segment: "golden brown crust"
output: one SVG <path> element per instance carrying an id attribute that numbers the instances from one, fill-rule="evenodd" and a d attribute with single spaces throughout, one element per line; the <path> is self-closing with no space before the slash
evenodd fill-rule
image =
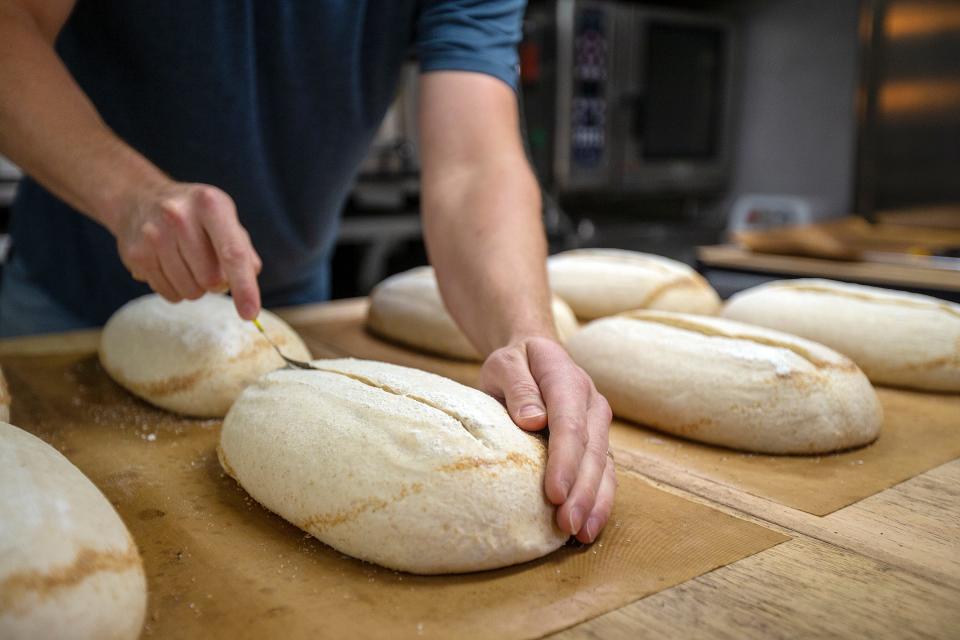
<path id="1" fill-rule="evenodd" d="M 153 398 L 164 397 L 185 391 L 195 386 L 201 380 L 209 376 L 208 370 L 204 368 L 179 376 L 170 377 L 152 382 L 135 382 L 125 378 L 121 375 L 116 375 L 117 381 L 134 393 L 142 397 Z"/>
<path id="2" fill-rule="evenodd" d="M 11 402 L 11 398 L 5 378 L 3 374 L 2 368 L 0 368 L 0 406 L 5 407 L 9 407 Z"/>
<path id="3" fill-rule="evenodd" d="M 640 308 L 648 308 L 660 297 L 669 290 L 686 288 L 702 290 L 705 286 L 705 283 L 701 283 L 692 278 L 684 276 L 681 276 L 663 283 L 654 288 L 644 299 L 640 304 Z"/>
<path id="4" fill-rule="evenodd" d="M 229 463 L 224 452 L 223 452 L 222 448 L 219 443 L 216 448 L 217 453 L 219 461 L 222 467 L 227 474 L 232 478 L 238 481 L 237 475 L 235 471 Z"/>
<path id="5" fill-rule="evenodd" d="M 13 609 L 22 598 L 30 596 L 41 601 L 51 597 L 56 590 L 76 585 L 92 575 L 102 572 L 122 573 L 141 564 L 137 548 L 131 543 L 125 551 L 102 551 L 85 548 L 81 549 L 72 563 L 66 566 L 56 567 L 44 572 L 29 570 L 12 573 L 0 581 L 0 613 Z"/>
<path id="6" fill-rule="evenodd" d="M 487 468 L 505 466 L 538 468 L 538 464 L 528 456 L 515 452 L 509 452 L 505 458 L 499 459 L 482 459 L 474 457 L 468 457 L 462 458 L 451 463 L 445 464 L 436 468 L 437 471 L 448 472 L 464 471 L 481 468 Z"/>
<path id="7" fill-rule="evenodd" d="M 385 500 L 373 497 L 355 501 L 350 508 L 331 513 L 319 514 L 309 517 L 297 526 L 316 535 L 342 524 L 354 520 L 364 513 L 368 512 L 377 512 L 412 495 L 420 493 L 423 489 L 421 482 L 409 485 L 404 485 L 398 493 Z"/>

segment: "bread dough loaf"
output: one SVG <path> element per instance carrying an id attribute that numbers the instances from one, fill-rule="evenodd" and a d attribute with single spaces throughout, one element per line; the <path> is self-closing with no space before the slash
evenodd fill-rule
<path id="1" fill-rule="evenodd" d="M 960 392 L 960 305 L 921 295 L 818 279 L 797 279 L 771 282 L 739 293 L 732 297 L 722 313 L 726 317 L 791 333 L 825 344 L 851 358 L 874 383 L 936 391 Z"/>
<path id="2" fill-rule="evenodd" d="M 138 550 L 122 521 L 105 496 L 83 474 L 55 449 L 33 436 L 5 422 L 0 422 L 0 636 L 6 640 L 49 638 L 92 639 L 134 639 L 140 635 L 146 608 L 146 582 Z"/>
<path id="3" fill-rule="evenodd" d="M 424 574 L 465 572 L 502 567 L 540 557 L 560 547 L 568 537 L 555 526 L 555 510 L 544 496 L 545 444 L 515 426 L 500 403 L 480 391 L 427 372 L 373 361 L 339 359 L 314 361 L 324 371 L 282 370 L 266 375 L 243 392 L 224 420 L 219 451 L 221 464 L 258 502 L 341 552 L 394 569 Z"/>
<path id="4" fill-rule="evenodd" d="M 591 376 L 600 392 L 605 395 L 616 415 L 690 439 L 749 451 L 778 454 L 816 454 L 867 444 L 877 438 L 882 421 L 882 409 L 870 382 L 850 360 L 819 344 L 779 332 L 712 317 L 652 311 L 640 311 L 592 322 L 570 339 L 567 346 L 574 360 Z"/>
<path id="5" fill-rule="evenodd" d="M 1 367 L 0 370 L 0 422 L 5 422 L 9 421 L 10 415 L 10 409 L 11 399 L 6 381 Z"/>
<path id="6" fill-rule="evenodd" d="M 461 331 L 445 308 L 431 267 L 421 267 L 393 275 L 377 285 L 371 293 L 367 327 L 377 335 L 413 348 L 446 357 L 477 361 L 483 359 Z M 568 305 L 554 295 L 552 303 L 553 316 L 558 336 L 562 341 L 578 329 L 577 321 Z"/>
<path id="7" fill-rule="evenodd" d="M 615 249 L 579 249 L 560 253 L 548 258 L 548 271 L 552 290 L 570 305 L 577 317 L 585 321 L 636 309 L 651 309 L 709 315 L 718 314 L 721 305 L 719 297 L 706 280 L 686 264 L 655 255 Z"/>
<path id="8" fill-rule="evenodd" d="M 231 299 L 222 295 L 208 294 L 198 300 L 172 304 L 157 295 L 148 295 L 127 303 L 111 317 L 104 328 L 100 345 L 100 362 L 111 377 L 134 394 L 159 407 L 187 415 L 203 417 L 222 417 L 243 389 L 264 373 L 285 366 L 284 362 L 253 324 L 240 318 Z M 298 335 L 284 322 L 265 309 L 260 315 L 260 320 L 270 338 L 288 358 L 310 360 L 309 351 Z"/>

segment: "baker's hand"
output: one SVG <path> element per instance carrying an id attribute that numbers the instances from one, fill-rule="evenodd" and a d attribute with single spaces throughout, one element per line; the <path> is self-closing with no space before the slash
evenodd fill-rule
<path id="1" fill-rule="evenodd" d="M 561 345 L 551 339 L 535 337 L 495 350 L 486 360 L 481 370 L 481 388 L 504 402 L 511 417 L 518 426 L 529 431 L 538 431 L 549 425 L 549 439 L 545 489 L 548 499 L 557 506 L 557 522 L 560 528 L 585 543 L 592 542 L 606 524 L 612 508 L 616 484 L 614 465 L 608 453 L 608 432 L 612 413 L 606 399 L 598 392 L 590 378 L 570 357 Z"/>
<path id="2" fill-rule="evenodd" d="M 256 279 L 263 265 L 246 232 L 239 222 L 233 201 L 224 191 L 209 185 L 171 182 L 161 187 L 137 194 L 134 202 L 107 227 L 116 236 L 120 258 L 135 279 L 147 283 L 152 289 L 171 302 L 199 298 L 207 291 L 231 290 L 238 313 L 245 319 L 254 319 L 260 308 L 260 294 Z"/>

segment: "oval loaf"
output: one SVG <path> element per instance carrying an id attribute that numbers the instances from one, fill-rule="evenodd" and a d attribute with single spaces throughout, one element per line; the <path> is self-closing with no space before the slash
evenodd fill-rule
<path id="1" fill-rule="evenodd" d="M 0 636 L 6 640 L 45 638 L 96 639 L 106 638 L 133 639 L 139 636 L 146 608 L 146 582 L 138 551 L 123 522 L 104 495 L 77 468 L 53 448 L 31 434 L 0 421 Z"/>
<path id="2" fill-rule="evenodd" d="M 656 255 L 613 249 L 579 249 L 560 253 L 548 258 L 548 271 L 552 290 L 569 304 L 578 318 L 588 320 L 636 309 L 651 309 L 709 315 L 716 315 L 720 309 L 720 298 L 704 278 L 686 264 Z"/>
<path id="3" fill-rule="evenodd" d="M 324 371 L 282 370 L 268 374 L 244 391 L 224 420 L 219 450 L 221 464 L 259 503 L 343 553 L 390 568 L 424 574 L 463 572 L 496 568 L 522 562 L 550 553 L 567 540 L 554 523 L 555 512 L 543 493 L 546 450 L 541 441 L 516 427 L 498 401 L 486 394 L 434 374 L 378 362 L 344 359 L 313 361 Z"/>
<path id="4" fill-rule="evenodd" d="M 739 293 L 732 297 L 722 312 L 725 317 L 799 335 L 831 347 L 852 359 L 874 383 L 936 391 L 960 392 L 960 305 L 921 295 L 818 279 L 797 279 L 771 282 Z"/>
<path id="5" fill-rule="evenodd" d="M 870 382 L 850 360 L 823 346 L 794 336 L 717 318 L 652 311 L 641 311 L 595 321 L 573 336 L 567 346 L 574 360 L 590 374 L 600 392 L 606 396 L 615 415 L 690 439 L 749 451 L 778 454 L 813 454 L 839 450 L 869 443 L 877 437 L 882 421 L 882 409 Z"/>
<path id="6" fill-rule="evenodd" d="M 203 417 L 222 417 L 243 389 L 262 374 L 284 366 L 284 362 L 251 322 L 242 320 L 236 312 L 232 300 L 224 295 L 208 294 L 198 300 L 172 304 L 157 295 L 148 295 L 127 303 L 110 318 L 103 330 L 99 353 L 102 366 L 114 380 L 134 394 L 159 407 L 182 414 Z M 290 358 L 307 361 L 311 356 L 303 341 L 283 320 L 264 309 L 259 318 L 271 340 Z"/>
<path id="7" fill-rule="evenodd" d="M 410 347 L 445 357 L 476 361 L 483 359 L 458 327 L 444 306 L 432 267 L 419 267 L 389 277 L 377 285 L 371 293 L 367 326 L 374 334 Z M 553 316 L 558 336 L 562 341 L 578 329 L 576 318 L 566 303 L 554 295 L 552 303 Z"/>

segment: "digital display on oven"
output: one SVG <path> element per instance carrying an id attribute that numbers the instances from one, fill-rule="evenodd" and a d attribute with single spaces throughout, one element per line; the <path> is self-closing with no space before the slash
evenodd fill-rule
<path id="1" fill-rule="evenodd" d="M 637 148 L 644 159 L 714 159 L 718 152 L 724 109 L 724 33 L 719 29 L 707 26 L 652 22 L 647 25 L 646 52 L 644 70 L 645 87 L 643 104 L 634 114 L 634 135 L 642 141 Z"/>
<path id="2" fill-rule="evenodd" d="M 602 165 L 606 143 L 606 127 L 607 115 L 606 90 L 608 79 L 608 48 L 606 14 L 596 9 L 583 9 L 578 12 L 575 25 L 573 47 L 573 89 L 571 101 L 571 159 L 575 165 L 586 168 L 593 168 Z"/>

